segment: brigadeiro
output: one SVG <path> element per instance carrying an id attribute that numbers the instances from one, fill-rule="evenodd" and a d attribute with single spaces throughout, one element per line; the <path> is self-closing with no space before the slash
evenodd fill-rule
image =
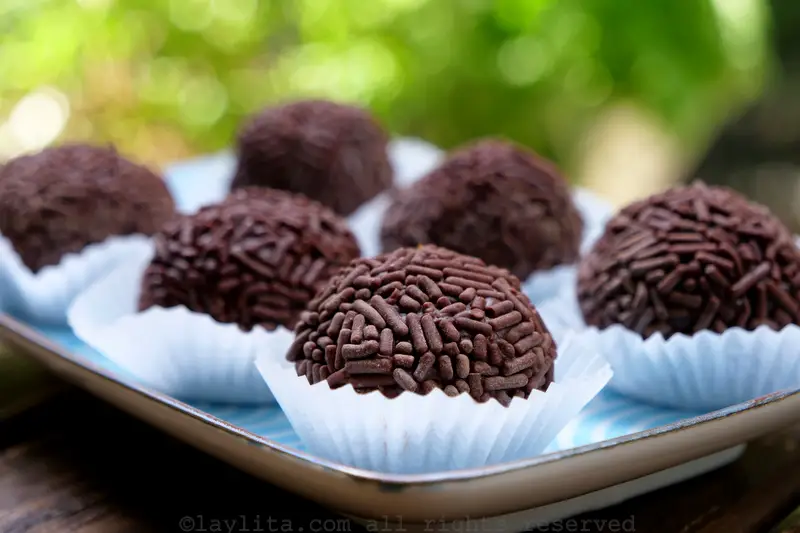
<path id="1" fill-rule="evenodd" d="M 764 325 L 776 330 L 800 320 L 800 253 L 788 229 L 766 209 L 725 188 L 706 186 L 700 183 L 672 189 L 626 207 L 607 224 L 606 231 L 592 251 L 581 263 L 578 280 L 578 296 L 587 324 L 601 328 L 620 323 L 645 337 L 659 332 L 666 338 L 678 333 L 691 334 L 708 329 L 720 334 L 732 326 L 751 330 Z"/>
<path id="2" fill-rule="evenodd" d="M 221 203 L 203 208 L 195 214 L 176 218 L 155 236 L 156 253 L 143 278 L 140 311 L 155 306 L 168 308 L 181 305 L 192 311 L 208 314 L 218 322 L 238 324 L 246 332 L 258 325 L 270 331 L 281 325 L 291 329 L 307 304 L 337 270 L 359 255 L 359 248 L 345 221 L 329 209 L 303 196 L 277 190 L 252 187 L 236 190 Z"/>
<path id="3" fill-rule="evenodd" d="M 296 337 L 285 358 L 292 368 L 282 368 L 273 358 L 258 359 L 259 367 L 298 434 L 311 448 L 350 464 L 404 471 L 431 466 L 430 452 L 420 453 L 422 445 L 441 439 L 462 441 L 452 450 L 451 465 L 485 463 L 489 449 L 501 459 L 518 452 L 529 453 L 548 445 L 547 436 L 534 435 L 537 416 L 564 417 L 564 423 L 603 386 L 605 365 L 588 352 L 568 349 L 566 372 L 556 374 L 556 346 L 534 307 L 520 290 L 520 280 L 504 269 L 488 265 L 480 259 L 431 245 L 403 248 L 372 258 L 358 258 L 341 270 L 309 304 L 295 330 Z M 351 458 L 341 446 L 346 439 L 339 435 L 327 435 L 324 427 L 337 428 L 354 436 L 345 447 L 364 450 Z M 514 435 L 530 437 L 532 441 L 505 446 Z M 480 435 L 481 423 L 493 425 L 488 435 Z M 385 449 L 387 437 L 403 440 Z M 569 395 L 570 406 L 559 403 Z"/>
<path id="4" fill-rule="evenodd" d="M 333 389 L 348 383 L 360 393 L 378 389 L 391 398 L 405 391 L 425 394 L 440 387 L 449 397 L 466 392 L 481 403 L 493 398 L 508 406 L 513 396 L 526 397 L 532 389 L 545 390 L 552 381 L 556 348 L 547 329 L 520 289 L 519 280 L 504 270 L 485 265 L 481 260 L 430 246 L 417 249 L 405 248 L 373 260 L 359 259 L 341 272 L 312 303 L 296 331 L 297 339 L 287 356 L 311 384 L 326 380 Z"/>
<path id="5" fill-rule="evenodd" d="M 11 244 L 25 265 L 34 273 L 48 266 L 57 265 L 65 255 L 79 253 L 89 245 L 99 243 L 112 236 L 138 234 L 151 235 L 174 214 L 174 202 L 162 179 L 152 171 L 123 157 L 114 148 L 72 144 L 48 149 L 13 159 L 0 168 L 0 232 Z"/>
<path id="6" fill-rule="evenodd" d="M 387 152 L 388 136 L 376 119 L 366 110 L 355 106 L 322 100 L 305 100 L 268 108 L 250 119 L 238 135 L 238 167 L 232 182 L 232 189 L 247 186 L 261 186 L 301 193 L 322 203 L 342 215 L 348 215 L 392 185 L 392 170 Z"/>
<path id="7" fill-rule="evenodd" d="M 765 208 L 726 188 L 709 186 L 699 183 L 676 187 L 625 207 L 608 223 L 604 234 L 580 264 L 577 285 L 577 297 L 582 317 L 616 371 L 613 386 L 633 396 L 682 409 L 716 409 L 788 387 L 800 386 L 800 362 L 795 349 L 786 350 L 800 342 L 800 302 L 800 254 L 788 229 Z"/>
<path id="8" fill-rule="evenodd" d="M 160 176 L 147 168 L 123 157 L 112 147 L 67 144 L 13 159 L 0 168 L 0 233 L 11 250 L 0 259 L 12 295 L 10 305 L 15 312 L 37 322 L 63 324 L 68 306 L 78 293 L 131 254 L 146 253 L 149 236 L 175 213 L 174 202 Z"/>
<path id="9" fill-rule="evenodd" d="M 381 233 L 384 252 L 400 247 L 431 243 L 481 258 L 485 261 L 508 269 L 523 280 L 533 273 L 577 261 L 583 228 L 581 216 L 572 200 L 568 185 L 553 165 L 524 148 L 505 141 L 486 139 L 456 150 L 437 168 L 412 186 L 397 193 L 384 218 Z"/>
<path id="10" fill-rule="evenodd" d="M 121 366 L 163 392 L 183 399 L 233 403 L 264 403 L 274 399 L 253 364 L 257 350 L 266 350 L 283 356 L 293 340 L 291 330 L 308 303 L 337 271 L 359 255 L 359 248 L 345 221 L 328 208 L 299 194 L 264 188 L 241 188 L 219 203 L 201 208 L 198 212 L 172 219 L 154 237 L 154 251 L 147 261 L 121 269 L 91 288 L 72 309 L 72 323 L 77 335 Z M 145 338 L 151 345 L 140 347 Z M 138 346 L 134 353 L 128 346 Z"/>

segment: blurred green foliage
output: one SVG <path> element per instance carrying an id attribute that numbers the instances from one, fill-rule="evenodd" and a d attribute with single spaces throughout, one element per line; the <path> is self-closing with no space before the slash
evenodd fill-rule
<path id="1" fill-rule="evenodd" d="M 632 100 L 646 107 L 691 150 L 727 113 L 758 92 L 769 64 L 766 9 L 761 0 L 271 0 L 0 0 L 0 122 L 22 96 L 41 86 L 55 87 L 68 97 L 71 117 L 61 138 L 116 142 L 122 150 L 157 162 L 228 147 L 242 118 L 262 106 L 292 97 L 322 96 L 369 105 L 395 134 L 418 135 L 447 148 L 479 135 L 502 134 L 527 144 L 560 161 L 569 161 L 585 128 L 603 107 L 620 100 Z"/>

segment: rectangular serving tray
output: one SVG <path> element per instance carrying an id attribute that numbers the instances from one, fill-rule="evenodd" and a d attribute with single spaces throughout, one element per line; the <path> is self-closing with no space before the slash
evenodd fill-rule
<path id="1" fill-rule="evenodd" d="M 489 518 L 482 526 L 500 531 L 515 531 L 613 504 L 717 468 L 738 458 L 748 441 L 800 421 L 800 390 L 779 392 L 721 410 L 640 432 L 524 460 L 473 469 L 420 475 L 389 475 L 339 465 L 236 426 L 195 407 L 136 384 L 70 350 L 38 330 L 7 315 L 0 315 L 0 339 L 39 361 L 56 374 L 171 435 L 242 470 L 367 524 L 402 526 L 406 531 L 429 530 L 433 523 Z"/>
<path id="2" fill-rule="evenodd" d="M 279 408 L 241 409 L 184 402 L 147 388 L 73 336 L 67 328 L 40 327 L 0 313 L 0 339 L 40 362 L 58 375 L 152 425 L 240 469 L 367 524 L 371 530 L 425 531 L 468 530 L 518 531 L 616 503 L 715 469 L 738 458 L 748 441 L 800 421 L 800 389 L 780 392 L 708 414 L 680 413 L 641 406 L 605 391 L 583 411 L 601 410 L 600 422 L 574 424 L 564 430 L 545 454 L 533 458 L 474 469 L 415 475 L 391 475 L 348 467 L 306 453 Z M 179 164 L 167 172 L 168 183 L 182 209 L 187 211 L 219 195 L 232 163 L 229 153 Z M 463 522 L 481 520 L 479 527 Z"/>

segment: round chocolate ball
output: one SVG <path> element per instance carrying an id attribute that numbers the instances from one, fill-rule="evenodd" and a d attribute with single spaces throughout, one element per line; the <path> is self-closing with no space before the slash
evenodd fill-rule
<path id="1" fill-rule="evenodd" d="M 219 323 L 235 323 L 245 332 L 259 325 L 270 332 L 281 325 L 292 329 L 305 306 L 337 270 L 359 255 L 359 249 L 354 237 L 343 220 L 329 209 L 300 195 L 264 188 L 243 188 L 232 193 L 220 203 L 202 208 L 197 213 L 173 219 L 154 237 L 156 252 L 143 277 L 139 308 L 184 306 L 191 311 L 207 314 Z"/>
<path id="2" fill-rule="evenodd" d="M 788 229 L 765 208 L 726 188 L 695 183 L 669 190 L 628 206 L 608 222 L 604 234 L 580 264 L 578 278 L 578 299 L 586 322 L 601 329 L 620 324 L 646 337 L 659 332 L 666 338 L 678 333 L 689 335 L 707 329 L 720 333 L 733 326 L 752 330 L 762 325 L 777 329 L 800 321 L 800 254 Z"/>
<path id="3" fill-rule="evenodd" d="M 381 232 L 383 251 L 389 251 L 400 247 L 431 243 L 483 259 L 487 263 L 506 268 L 522 279 L 537 271 L 576 261 L 578 257 L 583 225 L 580 215 L 572 200 L 568 185 L 552 165 L 523 148 L 499 140 L 484 140 L 456 151 L 441 165 L 412 186 L 397 192 L 384 217 Z"/>
<path id="4" fill-rule="evenodd" d="M 375 119 L 365 110 L 357 107 L 321 100 L 295 102 L 265 110 L 251 119 L 243 128 L 238 137 L 238 167 L 232 183 L 232 189 L 245 186 L 261 186 L 301 193 L 331 208 L 341 215 L 350 215 L 360 206 L 391 186 L 393 175 L 387 152 L 388 136 Z"/>
<path id="5" fill-rule="evenodd" d="M 403 248 L 371 259 L 357 259 L 335 276 L 310 304 L 297 326 L 295 341 L 286 357 L 295 363 L 298 375 L 305 375 L 311 385 L 325 381 L 333 389 L 349 384 L 360 393 L 378 390 L 390 399 L 405 391 L 425 395 L 437 387 L 452 397 L 466 392 L 479 402 L 494 399 L 507 406 L 513 397 L 527 398 L 533 390 L 545 390 L 553 380 L 556 346 L 537 312 L 521 292 L 519 279 L 506 270 L 486 265 L 482 260 L 430 245 L 414 248 Z"/>
<path id="6" fill-rule="evenodd" d="M 35 273 L 47 266 L 57 265 L 65 254 L 81 252 L 88 245 L 102 242 L 110 237 L 136 234 L 151 235 L 176 212 L 174 202 L 162 179 L 147 168 L 125 159 L 114 148 L 69 144 L 12 159 L 0 168 L 0 234 L 8 239 L 24 265 Z"/>

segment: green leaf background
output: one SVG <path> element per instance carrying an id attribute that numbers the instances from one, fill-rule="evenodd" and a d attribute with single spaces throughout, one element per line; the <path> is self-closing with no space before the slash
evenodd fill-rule
<path id="1" fill-rule="evenodd" d="M 720 121 L 759 93 L 771 65 L 767 6 L 758 0 L 43 0 L 0 0 L 0 121 L 5 120 L 23 96 L 43 87 L 60 91 L 69 103 L 69 118 L 58 140 L 73 139 L 116 143 L 122 151 L 158 163 L 229 147 L 242 119 L 260 107 L 293 98 L 319 96 L 358 103 L 370 107 L 395 135 L 417 135 L 448 149 L 478 136 L 502 135 L 524 143 L 570 169 L 584 132 L 603 109 L 623 100 L 643 107 L 688 152 L 700 150 Z"/>

